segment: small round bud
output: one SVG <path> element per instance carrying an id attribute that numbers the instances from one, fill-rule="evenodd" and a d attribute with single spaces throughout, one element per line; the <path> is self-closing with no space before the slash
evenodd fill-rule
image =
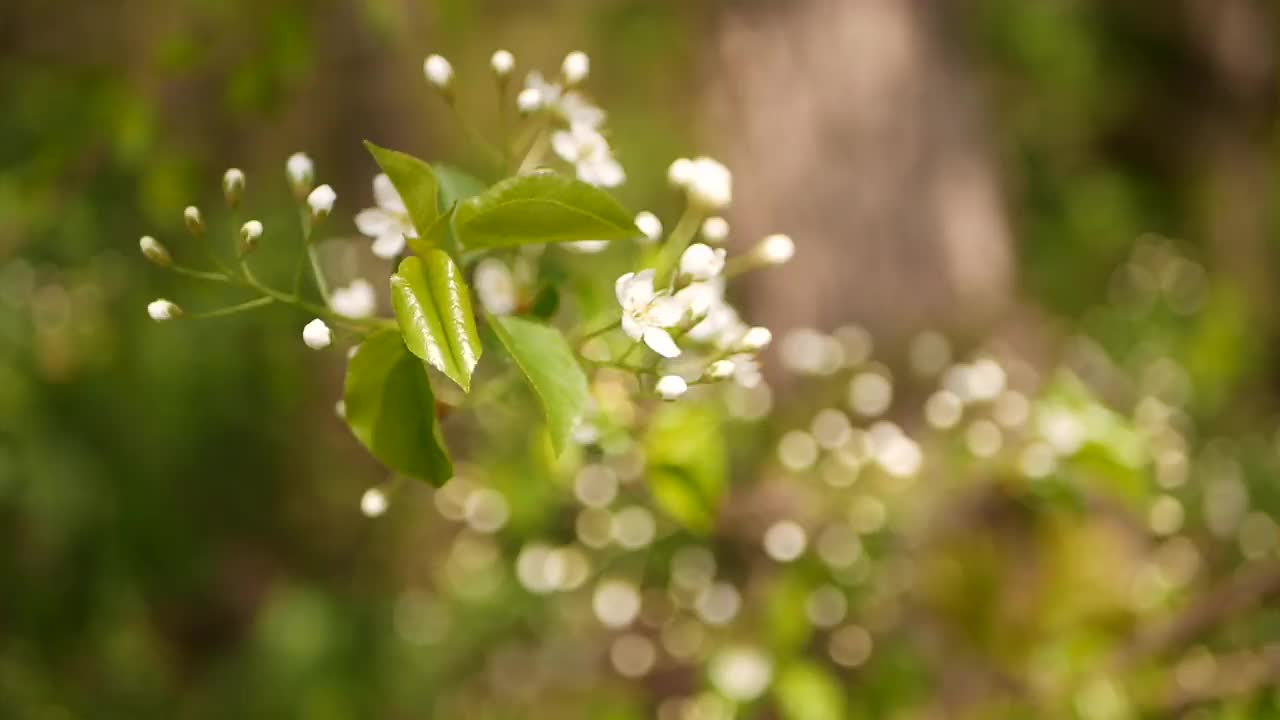
<path id="1" fill-rule="evenodd" d="M 710 379 L 717 380 L 722 380 L 731 377 L 736 369 L 733 360 L 723 359 L 712 363 L 705 371 L 705 376 Z"/>
<path id="2" fill-rule="evenodd" d="M 739 344 L 745 349 L 751 351 L 758 351 L 763 349 L 771 343 L 772 339 L 772 333 L 768 328 L 760 326 L 754 326 L 747 331 Z"/>
<path id="3" fill-rule="evenodd" d="M 240 255 L 246 255 L 252 252 L 257 246 L 258 241 L 262 235 L 264 230 L 262 223 L 256 220 L 249 220 L 242 225 L 240 232 L 241 243 L 240 250 Z"/>
<path id="4" fill-rule="evenodd" d="M 727 239 L 730 228 L 729 224 L 723 217 L 717 216 L 713 216 L 706 219 L 702 224 L 701 231 L 703 238 L 712 243 L 720 243 Z"/>
<path id="5" fill-rule="evenodd" d="M 542 102 L 542 92 L 537 88 L 529 87 L 523 89 L 517 96 L 517 107 L 520 113 L 525 114 L 531 114 L 540 109 Z"/>
<path id="6" fill-rule="evenodd" d="M 199 238 L 204 235 L 206 228 L 201 213 L 197 207 L 193 206 L 189 206 L 184 209 L 184 222 L 187 229 L 192 236 Z"/>
<path id="7" fill-rule="evenodd" d="M 713 159 L 706 157 L 701 157 L 692 161 L 691 177 L 687 185 L 690 200 L 705 209 L 717 210 L 728 206 L 732 200 L 732 174 L 724 165 Z"/>
<path id="8" fill-rule="evenodd" d="M 179 306 L 165 299 L 157 299 L 147 305 L 147 313 L 152 320 L 159 322 L 173 320 L 182 317 L 183 312 Z"/>
<path id="9" fill-rule="evenodd" d="M 332 331 L 323 320 L 316 318 L 305 325 L 303 331 L 303 339 L 305 344 L 310 348 L 314 350 L 321 350 L 327 348 L 332 342 Z"/>
<path id="10" fill-rule="evenodd" d="M 307 203 L 311 210 L 313 217 L 318 218 L 327 217 L 331 212 L 337 196 L 334 190 L 327 184 L 323 184 L 311 191 L 307 198 Z"/>
<path id="11" fill-rule="evenodd" d="M 301 151 L 290 156 L 286 163 L 286 176 L 294 193 L 297 198 L 305 197 L 312 188 L 314 181 L 314 164 L 310 157 Z"/>
<path id="12" fill-rule="evenodd" d="M 451 89 L 454 73 L 451 64 L 443 57 L 437 54 L 431 54 L 424 60 L 424 74 L 428 82 L 439 90 L 447 92 Z"/>
<path id="13" fill-rule="evenodd" d="M 677 375 L 666 375 L 659 379 L 655 387 L 656 392 L 665 400 L 671 401 L 683 396 L 688 390 L 687 382 L 681 377 Z"/>
<path id="14" fill-rule="evenodd" d="M 172 263 L 172 259 L 166 248 L 160 243 L 150 236 L 142 236 L 139 243 L 141 252 L 147 260 L 161 267 L 169 267 Z"/>
<path id="15" fill-rule="evenodd" d="M 674 187 L 681 189 L 687 188 L 692 181 L 694 176 L 694 166 L 693 161 L 686 158 L 679 158 L 672 163 L 668 170 L 668 181 Z"/>
<path id="16" fill-rule="evenodd" d="M 238 208 L 246 183 L 246 179 L 244 174 L 239 168 L 231 168 L 224 173 L 222 185 L 223 189 L 224 197 L 228 206 L 232 209 Z"/>
<path id="17" fill-rule="evenodd" d="M 781 265 L 786 263 L 794 257 L 795 248 L 794 243 L 789 236 L 782 234 L 774 234 L 763 239 L 757 247 L 756 253 L 760 260 L 771 265 Z"/>
<path id="18" fill-rule="evenodd" d="M 680 273 L 696 281 L 707 281 L 717 276 L 722 272 L 725 265 L 726 250 L 719 248 L 714 248 L 702 243 L 694 243 L 685 250 L 680 259 Z"/>
<path id="19" fill-rule="evenodd" d="M 564 58 L 561 69 L 563 78 L 568 85 L 575 85 L 585 80 L 589 73 L 590 65 L 589 57 L 583 52 L 579 51 L 575 51 L 570 53 Z"/>
<path id="20" fill-rule="evenodd" d="M 508 78 L 514 67 L 515 61 L 514 56 L 508 51 L 504 49 L 500 49 L 493 53 L 490 63 L 493 71 L 500 80 L 504 80 Z"/>
<path id="21" fill-rule="evenodd" d="M 634 222 L 636 226 L 643 234 L 646 239 L 652 242 L 656 242 L 662 237 L 663 231 L 663 226 L 661 220 L 651 212 L 647 211 L 642 211 L 636 215 Z"/>

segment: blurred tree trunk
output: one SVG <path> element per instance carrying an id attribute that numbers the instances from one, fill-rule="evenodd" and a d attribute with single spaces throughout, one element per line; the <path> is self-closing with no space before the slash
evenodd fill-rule
<path id="1" fill-rule="evenodd" d="M 752 318 L 778 328 L 806 325 L 829 328 L 854 320 L 888 337 L 922 326 L 983 325 L 1001 312 L 1010 300 L 1013 270 L 1011 238 L 1000 186 L 986 141 L 980 102 L 964 64 L 946 38 L 945 4 L 896 0 L 795 0 L 791 2 L 745 2 L 724 9 L 709 96 L 727 162 L 735 172 L 734 237 L 744 247 L 768 232 L 785 231 L 797 239 L 798 255 L 788 267 L 759 275 L 752 290 Z"/>

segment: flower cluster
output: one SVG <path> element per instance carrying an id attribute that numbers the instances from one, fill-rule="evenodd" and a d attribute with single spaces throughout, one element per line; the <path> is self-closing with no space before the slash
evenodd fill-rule
<path id="1" fill-rule="evenodd" d="M 627 178 L 605 134 L 606 113 L 583 90 L 591 62 L 582 51 L 568 54 L 554 78 L 528 71 L 520 88 L 510 88 L 517 59 L 501 49 L 491 57 L 492 77 L 523 123 L 493 147 L 469 126 L 468 135 L 501 162 L 500 172 L 478 178 L 372 145 L 368 146 L 381 171 L 372 178 L 373 206 L 357 211 L 351 221 L 375 257 L 394 262 L 389 285 L 393 317 L 379 317 L 379 283 L 357 276 L 338 287 L 330 277 L 352 273 L 325 264 L 318 230 L 332 221 L 338 198 L 331 186 L 317 183 L 316 165 L 306 153 L 294 153 L 284 164 L 284 177 L 301 217 L 299 271 L 290 291 L 264 281 L 254 272 L 254 253 L 263 243 L 281 241 L 259 219 L 237 220 L 248 198 L 246 174 L 233 168 L 222 177 L 223 196 L 232 220 L 226 243 L 217 243 L 199 208 L 187 207 L 183 222 L 210 267 L 192 267 L 150 235 L 139 240 L 140 252 L 153 264 L 195 279 L 221 283 L 251 297 L 210 311 L 188 312 L 169 300 L 154 300 L 146 310 L 155 321 L 219 317 L 272 305 L 288 306 L 305 315 L 300 334 L 306 347 L 321 351 L 337 343 L 351 346 L 344 417 L 359 440 L 390 468 L 441 483 L 453 472 L 447 461 L 388 451 L 372 435 L 396 422 L 432 428 L 436 416 L 391 419 L 360 415 L 384 406 L 379 398 L 351 400 L 353 391 L 390 392 L 387 377 L 364 383 L 363 374 L 389 371 L 398 357 L 415 357 L 440 375 L 424 373 L 430 393 L 447 378 L 466 394 L 483 350 L 476 324 L 488 325 L 533 386 L 551 381 L 582 390 L 542 401 L 553 445 L 560 445 L 593 409 L 610 403 L 596 394 L 598 377 L 632 376 L 627 393 L 673 401 L 697 386 L 726 382 L 750 389 L 762 383 L 758 355 L 773 339 L 769 329 L 745 322 L 726 296 L 727 283 L 743 273 L 788 261 L 795 249 L 785 235 L 771 235 L 743 255 L 730 257 L 724 246 L 731 229 L 721 214 L 733 200 L 731 171 L 709 156 L 676 160 L 669 168 L 670 183 L 684 198 L 683 214 L 669 225 L 652 212 L 626 213 L 606 191 Z M 619 243 L 629 245 L 627 269 L 612 282 L 617 308 L 588 310 L 560 269 L 549 273 L 550 246 L 592 253 Z M 433 54 L 422 64 L 425 79 L 456 112 L 457 76 L 447 59 Z M 598 269 L 576 269 L 570 255 L 569 273 L 582 272 L 578 286 L 600 282 Z M 392 359 L 364 368 L 367 347 L 381 347 Z M 465 399 L 441 390 L 440 402 L 464 405 Z"/>

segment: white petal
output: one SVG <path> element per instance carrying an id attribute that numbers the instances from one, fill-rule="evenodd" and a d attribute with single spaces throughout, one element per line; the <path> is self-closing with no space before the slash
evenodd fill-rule
<path id="1" fill-rule="evenodd" d="M 372 250 L 375 255 L 381 258 L 388 259 L 393 259 L 402 252 L 405 246 L 405 238 L 401 233 L 393 232 L 378 236 L 372 245 Z"/>
<path id="2" fill-rule="evenodd" d="M 655 270 L 647 269 L 636 274 L 629 282 L 625 298 L 619 298 L 624 307 L 638 307 L 646 305 L 652 301 L 655 295 L 654 286 Z"/>
<path id="3" fill-rule="evenodd" d="M 551 145 L 556 155 L 567 162 L 573 163 L 577 162 L 580 154 L 579 146 L 573 135 L 569 131 L 559 130 L 552 133 L 551 138 Z"/>
<path id="4" fill-rule="evenodd" d="M 395 215 L 407 215 L 407 209 L 397 191 L 387 175 L 380 174 L 374 177 L 373 188 L 375 202 L 381 208 Z"/>
<path id="5" fill-rule="evenodd" d="M 629 294 L 629 288 L 635 276 L 635 272 L 628 272 L 618 277 L 615 283 L 615 295 L 619 304 L 625 307 L 627 298 Z"/>
<path id="6" fill-rule="evenodd" d="M 621 326 L 624 333 L 634 340 L 639 341 L 644 337 L 644 328 L 635 321 L 630 315 L 624 314 L 621 320 Z"/>
<path id="7" fill-rule="evenodd" d="M 669 358 L 673 358 L 680 355 L 681 351 L 669 333 L 665 330 L 658 328 L 651 327 L 644 330 L 643 338 L 646 345 L 655 352 L 664 357 Z"/>
<path id="8" fill-rule="evenodd" d="M 646 317 L 650 325 L 663 328 L 674 326 L 679 323 L 685 314 L 686 304 L 682 300 L 668 296 L 655 298 L 651 303 Z"/>
<path id="9" fill-rule="evenodd" d="M 386 233 L 394 228 L 399 223 L 396 219 L 380 208 L 370 208 L 358 212 L 354 219 L 357 228 L 360 233 L 369 237 L 377 237 Z"/>

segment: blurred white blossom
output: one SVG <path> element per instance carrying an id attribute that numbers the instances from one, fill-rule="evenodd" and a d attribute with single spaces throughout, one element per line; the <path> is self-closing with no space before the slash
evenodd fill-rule
<path id="1" fill-rule="evenodd" d="M 678 324 L 684 313 L 684 306 L 678 299 L 654 291 L 654 271 L 650 269 L 636 273 L 630 272 L 619 277 L 615 284 L 616 297 L 623 311 L 621 323 L 625 333 L 634 340 L 643 342 L 655 352 L 664 357 L 671 358 L 679 356 L 681 352 L 667 329 Z"/>
<path id="2" fill-rule="evenodd" d="M 376 207 L 362 210 L 355 216 L 355 223 L 360 233 L 374 239 L 372 250 L 376 256 L 386 259 L 392 259 L 402 252 L 406 244 L 406 238 L 416 238 L 417 234 L 408 215 L 406 206 L 388 176 L 379 173 L 373 180 L 373 190 Z"/>

